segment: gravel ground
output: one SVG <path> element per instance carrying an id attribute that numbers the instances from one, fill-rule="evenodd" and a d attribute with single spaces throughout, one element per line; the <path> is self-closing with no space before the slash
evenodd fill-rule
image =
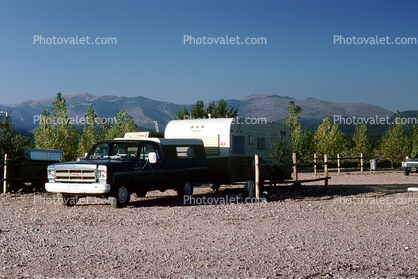
<path id="1" fill-rule="evenodd" d="M 296 193 L 288 186 L 269 187 L 262 190 L 268 192 L 261 202 L 240 199 L 241 186 L 222 186 L 219 192 L 214 192 L 208 188 L 195 188 L 194 200 L 185 201 L 175 197 L 175 192 L 151 192 L 144 198 L 132 198 L 129 207 L 114 210 L 105 200 L 91 198 L 82 200 L 76 207 L 68 208 L 58 205 L 54 196 L 47 194 L 0 194 L 0 278 L 235 278 L 412 278 L 418 275 L 418 192 L 415 199 L 407 200 L 406 188 L 417 185 L 418 175 L 403 176 L 401 172 L 378 171 L 371 173 L 361 174 L 354 172 L 339 175 L 331 172 L 330 191 L 324 192 L 323 182 L 311 183 L 301 187 Z M 300 174 L 299 179 L 311 179 L 313 174 Z"/>

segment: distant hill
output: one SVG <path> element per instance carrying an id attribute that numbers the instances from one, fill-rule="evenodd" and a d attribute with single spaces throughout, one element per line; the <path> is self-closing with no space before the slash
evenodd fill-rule
<path id="1" fill-rule="evenodd" d="M 292 100 L 303 109 L 300 120 L 301 124 L 305 127 L 315 128 L 327 114 L 333 122 L 334 114 L 345 118 L 352 117 L 374 118 L 377 114 L 380 117 L 392 117 L 394 113 L 375 105 L 359 103 L 335 103 L 312 98 L 300 100 L 285 96 L 256 94 L 239 100 L 231 99 L 227 101 L 230 106 L 239 107 L 239 117 L 245 117 L 266 118 L 268 122 L 282 122 L 288 115 L 287 108 L 289 101 Z M 154 129 L 154 120 L 158 122 L 162 131 L 166 124 L 174 118 L 176 112 L 184 106 L 190 110 L 191 104 L 184 105 L 153 100 L 140 96 L 136 97 L 96 96 L 86 93 L 75 95 L 65 95 L 67 110 L 70 117 L 79 118 L 84 117 L 91 103 L 97 115 L 102 118 L 114 117 L 118 109 L 127 111 L 134 119 L 137 126 Z M 41 114 L 44 109 L 50 109 L 55 97 L 48 99 L 30 100 L 14 105 L 0 105 L 0 109 L 10 111 L 13 123 L 19 130 L 32 131 L 37 125 L 35 117 Z M 354 130 L 353 125 L 339 125 L 342 131 Z M 409 111 L 405 113 L 416 117 L 417 113 Z"/>

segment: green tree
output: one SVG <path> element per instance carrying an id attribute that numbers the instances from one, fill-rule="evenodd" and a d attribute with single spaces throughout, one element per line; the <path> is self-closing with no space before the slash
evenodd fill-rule
<path id="1" fill-rule="evenodd" d="M 307 128 L 308 129 L 302 130 L 302 129 L 300 125 L 296 125 L 296 126 L 291 135 L 292 135 L 292 151 L 297 154 L 298 161 L 308 161 L 312 159 L 313 155 L 313 145 L 312 147 L 313 136 L 311 130 Z"/>
<path id="2" fill-rule="evenodd" d="M 412 131 L 410 136 L 410 140 L 411 150 L 410 156 L 413 157 L 417 154 L 418 154 L 418 126 L 416 123 L 414 126 L 413 124 Z M 418 115 L 417 118 L 418 120 Z"/>
<path id="3" fill-rule="evenodd" d="M 315 152 L 320 159 L 326 153 L 330 159 L 332 157 L 336 158 L 337 154 L 342 153 L 345 149 L 345 145 L 344 136 L 342 132 L 338 130 L 338 124 L 332 124 L 328 116 L 326 116 L 322 123 L 318 127 L 316 131 L 313 136 L 313 144 Z"/>
<path id="4" fill-rule="evenodd" d="M 93 105 L 91 104 L 89 109 L 85 116 L 84 123 L 82 123 L 82 131 L 78 144 L 77 155 L 82 156 L 90 150 L 93 145 L 97 142 L 96 128 L 97 122 L 97 116 L 94 111 L 93 109 Z"/>
<path id="5" fill-rule="evenodd" d="M 367 128 L 367 127 L 365 123 L 364 123 L 360 125 L 357 124 L 355 127 L 355 131 L 352 141 L 353 139 L 353 146 L 351 150 L 351 156 L 356 157 L 360 157 L 362 153 L 365 158 L 372 158 L 373 154 L 370 141 L 367 135 L 366 136 Z"/>
<path id="6" fill-rule="evenodd" d="M 5 123 L 0 123 L 0 161 L 3 162 L 4 154 L 8 154 L 8 159 L 14 159 L 20 157 L 21 153 L 20 152 L 20 148 L 32 147 L 32 145 L 29 138 L 21 135 L 12 124 L 11 118 L 10 116 L 6 118 Z M 2 177 L 3 173 L 0 174 Z"/>
<path id="7" fill-rule="evenodd" d="M 185 107 L 183 107 L 183 108 L 176 112 L 175 113 L 175 119 L 178 120 L 183 120 L 188 119 L 190 118 L 190 114 L 189 113 Z"/>
<path id="8" fill-rule="evenodd" d="M 198 100 L 192 107 L 190 112 L 193 119 L 197 119 L 204 118 L 206 117 L 206 113 L 204 107 L 204 103 L 202 100 Z"/>
<path id="9" fill-rule="evenodd" d="M 393 168 L 394 162 L 399 162 L 403 160 L 409 153 L 410 148 L 409 147 L 409 143 L 408 138 L 406 134 L 406 128 L 404 124 L 402 124 L 399 109 L 395 115 L 395 119 L 391 126 L 386 130 L 382 136 L 380 146 L 380 151 L 383 156 L 387 159 L 391 161 L 391 168 Z"/>
<path id="10" fill-rule="evenodd" d="M 190 113 L 188 111 L 185 107 L 175 113 L 175 119 L 179 120 L 188 119 L 190 118 L 195 119 L 208 118 L 210 113 L 211 118 L 235 118 L 238 114 L 238 108 L 228 107 L 227 101 L 223 98 L 216 103 L 213 101 L 209 102 L 205 109 L 204 103 L 202 100 L 198 100 L 192 107 Z"/>
<path id="11" fill-rule="evenodd" d="M 290 147 L 289 143 L 285 135 L 277 134 L 273 134 L 275 135 L 269 135 L 269 143 L 268 150 L 271 158 L 271 162 L 274 163 L 291 163 L 292 161 L 292 151 Z M 289 167 L 284 166 L 280 169 L 284 169 Z"/>
<path id="12" fill-rule="evenodd" d="M 287 107 L 289 116 L 284 120 L 283 124 L 287 125 L 290 129 L 292 133 L 296 128 L 297 126 L 301 126 L 300 125 L 298 122 L 300 115 L 303 110 L 300 106 L 295 105 L 294 101 L 292 99 L 289 103 L 288 108 Z"/>
<path id="13" fill-rule="evenodd" d="M 294 100 L 290 100 L 287 108 L 289 116 L 284 120 L 283 124 L 288 126 L 291 132 L 292 142 L 292 151 L 297 154 L 298 161 L 304 161 L 308 160 L 313 156 L 312 147 L 312 134 L 310 129 L 303 130 L 300 123 L 298 122 L 300 115 L 303 110 L 300 106 L 295 105 Z"/>
<path id="14" fill-rule="evenodd" d="M 56 149 L 63 150 L 67 160 L 74 160 L 76 157 L 78 133 L 74 123 L 69 123 L 71 122 L 68 116 L 65 103 L 66 101 L 61 95 L 61 93 L 57 93 L 57 97 L 52 104 L 50 113 L 45 109 L 42 113 L 42 117 L 37 128 L 34 130 L 35 148 Z"/>
<path id="15" fill-rule="evenodd" d="M 113 123 L 101 124 L 99 130 L 99 134 L 98 136 L 99 140 L 111 139 L 124 137 L 125 132 L 134 132 L 139 131 L 138 127 L 134 122 L 133 117 L 128 114 L 125 110 L 122 111 L 118 110 L 114 119 Z"/>
<path id="16" fill-rule="evenodd" d="M 234 107 L 228 108 L 228 106 L 227 101 L 223 98 L 219 100 L 217 105 L 214 106 L 214 109 L 212 117 L 215 118 L 235 118 L 238 114 L 238 108 L 232 108 Z"/>

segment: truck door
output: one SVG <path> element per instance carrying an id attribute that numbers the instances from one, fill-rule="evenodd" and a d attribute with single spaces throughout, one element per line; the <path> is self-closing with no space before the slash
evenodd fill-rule
<path id="1" fill-rule="evenodd" d="M 140 178 L 140 183 L 145 189 L 150 190 L 157 190 L 164 189 L 165 169 L 163 161 L 161 155 L 156 147 L 155 143 L 151 142 L 142 142 L 140 149 L 139 160 L 137 165 L 136 170 L 141 173 Z M 157 156 L 157 163 L 150 163 L 148 159 L 151 152 L 155 152 Z"/>

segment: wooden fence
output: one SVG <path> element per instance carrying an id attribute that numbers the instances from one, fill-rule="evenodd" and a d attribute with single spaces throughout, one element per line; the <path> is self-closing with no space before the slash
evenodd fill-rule
<path id="1" fill-rule="evenodd" d="M 7 154 L 4 155 L 3 172 L 3 193 L 7 193 L 7 164 Z"/>
<path id="2" fill-rule="evenodd" d="M 341 157 L 338 153 L 336 158 L 328 158 L 327 154 L 324 155 L 323 162 L 319 162 L 315 153 L 314 156 L 314 162 L 297 163 L 296 153 L 293 153 L 292 156 L 293 163 L 284 163 L 274 164 L 260 163 L 258 155 L 256 154 L 254 159 L 255 161 L 255 196 L 258 200 L 260 196 L 260 167 L 273 166 L 293 166 L 293 180 L 283 180 L 279 183 L 292 183 L 296 186 L 302 183 L 314 182 L 324 180 L 325 186 L 325 190 L 328 191 L 328 180 L 332 178 L 328 176 L 328 171 L 330 160 L 337 160 L 337 169 L 338 175 L 340 175 L 341 167 L 341 160 L 360 160 L 360 170 L 362 174 L 364 171 L 364 157 L 362 152 L 360 157 Z M 298 167 L 306 167 L 308 166 L 313 166 L 315 176 L 318 176 L 317 170 L 317 166 L 324 166 L 324 177 L 314 179 L 300 180 L 298 178 Z"/>
<path id="3" fill-rule="evenodd" d="M 295 188 L 302 183 L 314 182 L 324 180 L 325 186 L 325 190 L 328 191 L 328 180 L 332 178 L 328 176 L 328 161 L 327 154 L 324 155 L 324 162 L 315 162 L 297 163 L 296 153 L 293 153 L 292 157 L 293 163 L 282 163 L 274 164 L 260 163 L 258 155 L 256 154 L 254 159 L 255 161 L 255 198 L 258 199 L 260 198 L 260 167 L 273 166 L 293 166 L 293 180 L 281 180 L 280 183 L 287 183 L 294 184 Z M 298 166 L 314 166 L 315 168 L 319 165 L 324 165 L 324 177 L 320 178 L 303 180 L 298 180 Z"/>
<path id="4" fill-rule="evenodd" d="M 339 155 L 338 153 L 336 158 L 328 158 L 328 160 L 336 160 L 337 162 L 337 169 L 338 175 L 340 175 L 341 169 L 341 160 L 360 160 L 360 172 L 363 173 L 364 173 L 364 157 L 362 152 L 360 155 L 360 157 L 340 157 L 340 153 Z M 316 165 L 314 165 L 314 174 L 316 177 L 317 173 L 317 169 Z M 318 160 L 315 152 L 314 157 L 314 163 L 316 163 Z"/>

